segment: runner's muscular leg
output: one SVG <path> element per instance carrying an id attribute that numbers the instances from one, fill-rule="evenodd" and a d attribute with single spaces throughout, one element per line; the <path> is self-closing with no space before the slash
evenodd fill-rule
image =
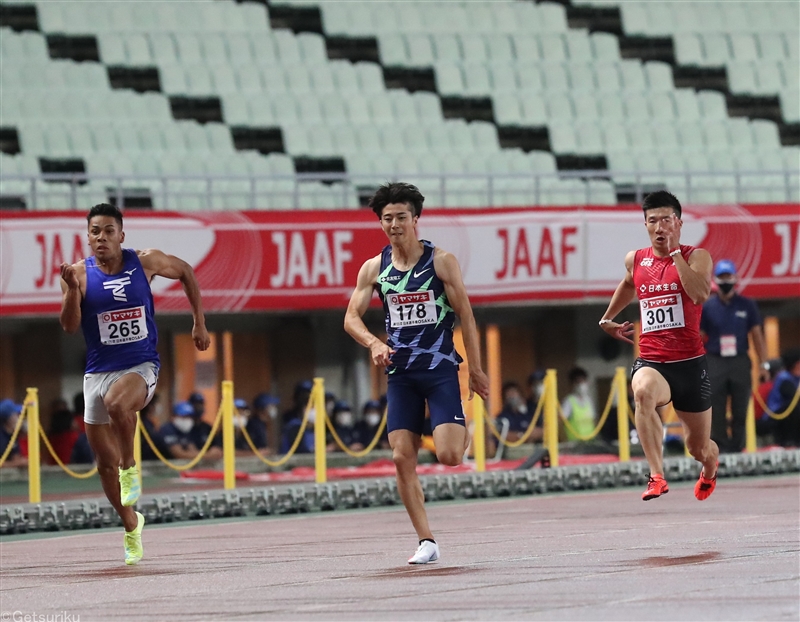
<path id="1" fill-rule="evenodd" d="M 657 474 L 663 475 L 662 438 L 663 434 L 662 422 L 656 408 L 667 404 L 671 399 L 671 392 L 668 384 L 662 375 L 654 369 L 649 367 L 642 367 L 634 373 L 631 383 L 634 395 L 636 429 L 650 468 L 651 475 Z"/>
<path id="2" fill-rule="evenodd" d="M 436 448 L 437 458 L 439 462 L 448 466 L 456 466 L 462 463 L 464 453 L 468 445 L 468 435 L 465 426 L 453 423 L 444 423 L 437 426 L 433 431 L 434 444 Z"/>
<path id="3" fill-rule="evenodd" d="M 712 478 L 716 472 L 716 466 L 719 456 L 719 449 L 716 443 L 710 437 L 710 433 L 712 421 L 712 409 L 697 413 L 690 413 L 676 410 L 676 414 L 682 423 L 685 431 L 685 441 L 687 449 L 692 457 L 703 464 L 703 473 L 707 478 Z"/>
<path id="4" fill-rule="evenodd" d="M 147 394 L 147 386 L 143 377 L 135 373 L 127 373 L 112 384 L 103 399 L 105 406 L 114 425 L 112 430 L 116 433 L 120 454 L 120 465 L 124 470 L 134 465 L 133 446 L 135 429 L 137 421 L 136 412 L 144 406 Z"/>
<path id="5" fill-rule="evenodd" d="M 424 495 L 420 481 L 416 472 L 417 456 L 421 442 L 421 436 L 409 430 L 399 429 L 389 433 L 388 438 L 393 451 L 393 458 L 396 468 L 396 475 L 398 492 L 410 518 L 419 540 L 426 539 L 434 539 L 429 527 L 426 511 L 424 507 Z"/>
<path id="6" fill-rule="evenodd" d="M 117 436 L 113 429 L 114 423 L 109 424 L 84 424 L 88 440 L 96 459 L 98 471 L 105 495 L 122 520 L 126 531 L 131 531 L 137 527 L 137 519 L 133 507 L 123 507 L 121 502 L 118 466 L 120 462 L 120 455 Z"/>

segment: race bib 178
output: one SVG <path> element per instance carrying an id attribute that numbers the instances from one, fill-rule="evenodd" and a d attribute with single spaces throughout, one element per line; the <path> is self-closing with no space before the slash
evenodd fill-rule
<path id="1" fill-rule="evenodd" d="M 387 299 L 390 316 L 390 325 L 394 328 L 435 323 L 437 318 L 436 306 L 432 290 L 417 292 L 390 294 Z"/>
<path id="2" fill-rule="evenodd" d="M 105 312 L 97 314 L 101 344 L 106 345 L 118 345 L 137 341 L 147 338 L 148 334 L 144 306 Z"/>
<path id="3" fill-rule="evenodd" d="M 641 319 L 641 334 L 656 331 L 685 327 L 683 304 L 680 294 L 676 293 L 640 301 Z"/>

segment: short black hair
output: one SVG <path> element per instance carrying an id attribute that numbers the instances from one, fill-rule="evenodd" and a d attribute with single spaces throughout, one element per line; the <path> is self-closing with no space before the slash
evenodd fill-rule
<path id="1" fill-rule="evenodd" d="M 570 383 L 574 383 L 579 379 L 584 378 L 588 379 L 588 373 L 583 367 L 576 366 L 569 372 L 568 379 Z"/>
<path id="2" fill-rule="evenodd" d="M 404 203 L 411 206 L 414 216 L 420 216 L 423 208 L 424 197 L 416 186 L 412 184 L 400 182 L 387 182 L 379 187 L 367 205 L 381 218 L 383 209 L 386 205 L 396 203 Z"/>
<path id="3" fill-rule="evenodd" d="M 794 367 L 800 360 L 800 349 L 796 348 L 792 348 L 784 352 L 781 356 L 782 361 L 785 369 L 791 373 Z"/>
<path id="4" fill-rule="evenodd" d="M 651 209 L 666 207 L 671 207 L 679 218 L 681 218 L 682 212 L 682 208 L 678 199 L 670 192 L 664 190 L 660 190 L 646 195 L 642 204 L 642 208 L 646 216 L 646 212 Z"/>
<path id="5" fill-rule="evenodd" d="M 114 218 L 117 222 L 121 230 L 123 226 L 123 216 L 121 211 L 116 206 L 106 203 L 101 203 L 93 206 L 90 210 L 87 216 L 87 223 L 90 222 L 93 217 L 98 216 L 109 216 Z"/>

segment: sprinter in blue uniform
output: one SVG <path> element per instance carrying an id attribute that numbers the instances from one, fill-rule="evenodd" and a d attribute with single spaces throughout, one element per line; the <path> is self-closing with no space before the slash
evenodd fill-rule
<path id="1" fill-rule="evenodd" d="M 475 393 L 488 399 L 489 381 L 481 366 L 477 329 L 457 259 L 428 241 L 418 239 L 415 228 L 422 210 L 424 198 L 414 185 L 402 183 L 387 183 L 379 188 L 369 204 L 378 217 L 390 242 L 380 254 L 363 263 L 345 316 L 344 329 L 359 343 L 369 349 L 373 364 L 386 369 L 388 376 L 388 435 L 396 468 L 398 491 L 419 538 L 419 547 L 409 561 L 412 565 L 437 561 L 440 553 L 429 526 L 424 506 L 424 496 L 416 470 L 427 401 L 437 456 L 440 463 L 452 466 L 460 464 L 469 442 L 457 373 L 462 359 L 453 346 L 453 328 L 456 315 L 460 319 L 469 373 L 469 398 Z M 369 306 L 374 290 L 383 301 L 387 339 L 385 344 L 368 330 L 362 319 Z"/>
<path id="2" fill-rule="evenodd" d="M 136 412 L 148 404 L 154 393 L 158 377 L 159 359 L 156 349 L 157 335 L 150 282 L 154 276 L 180 280 L 191 305 L 194 322 L 192 337 L 197 350 L 206 350 L 211 342 L 206 328 L 199 287 L 191 266 L 178 258 L 154 249 L 136 250 L 121 248 L 125 238 L 122 215 L 118 208 L 108 204 L 97 204 L 87 214 L 89 245 L 94 255 L 73 265 L 61 264 L 62 308 L 60 318 L 62 328 L 70 334 L 82 329 L 87 347 L 84 387 L 86 435 L 97 461 L 98 470 L 106 496 L 121 518 L 125 529 L 124 545 L 126 565 L 136 564 L 143 556 L 141 537 L 145 517 L 132 508 L 140 496 L 138 473 L 133 454 L 133 442 L 136 423 Z"/>

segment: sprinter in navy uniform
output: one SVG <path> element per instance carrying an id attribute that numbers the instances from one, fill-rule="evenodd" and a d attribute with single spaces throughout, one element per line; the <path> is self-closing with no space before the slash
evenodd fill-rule
<path id="1" fill-rule="evenodd" d="M 460 464 L 469 442 L 462 405 L 457 371 L 462 359 L 453 346 L 453 328 L 456 314 L 460 318 L 469 372 L 469 397 L 476 393 L 487 400 L 489 381 L 481 366 L 477 329 L 457 259 L 452 255 L 417 237 L 415 228 L 422 210 L 424 198 L 415 186 L 403 183 L 387 183 L 378 189 L 370 204 L 390 242 L 380 254 L 363 263 L 345 316 L 344 329 L 359 343 L 369 349 L 373 364 L 386 369 L 388 376 L 388 435 L 396 468 L 398 491 L 419 538 L 419 547 L 408 563 L 421 564 L 437 561 L 440 550 L 428 525 L 423 492 L 416 470 L 427 401 L 438 461 L 451 467 Z M 383 302 L 388 340 L 384 343 L 368 330 L 362 319 L 369 306 L 374 290 Z"/>
<path id="2" fill-rule="evenodd" d="M 141 539 L 144 517 L 132 508 L 140 496 L 137 466 L 133 456 L 133 443 L 137 411 L 149 403 L 155 391 L 159 368 L 159 358 L 156 350 L 157 336 L 150 283 L 154 276 L 180 280 L 191 305 L 194 322 L 192 336 L 197 350 L 207 350 L 211 341 L 206 329 L 199 287 L 191 266 L 178 258 L 154 249 L 138 250 L 122 248 L 124 237 L 122 213 L 110 204 L 97 204 L 87 214 L 89 245 L 94 255 L 73 265 L 61 264 L 62 308 L 60 318 L 62 328 L 70 334 L 82 329 L 87 347 L 87 357 L 84 384 L 86 434 L 97 461 L 98 470 L 106 497 L 122 519 L 125 530 L 125 562 L 130 565 L 138 563 L 143 554 Z"/>

